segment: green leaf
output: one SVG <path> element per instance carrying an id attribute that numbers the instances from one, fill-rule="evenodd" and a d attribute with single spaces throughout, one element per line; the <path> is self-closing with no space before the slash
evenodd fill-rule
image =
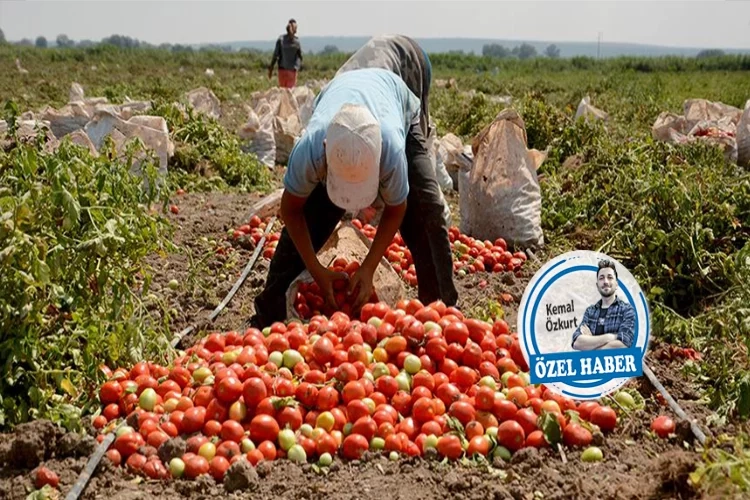
<path id="1" fill-rule="evenodd" d="M 62 190 L 62 203 L 65 213 L 64 222 L 64 226 L 66 229 L 70 229 L 79 222 L 80 216 L 80 206 L 78 202 L 67 189 L 63 187 Z"/>
<path id="2" fill-rule="evenodd" d="M 461 436 L 465 436 L 465 430 L 463 426 L 459 420 L 452 416 L 448 415 L 446 419 L 448 427 L 453 431 L 457 432 Z"/>
<path id="3" fill-rule="evenodd" d="M 35 259 L 33 263 L 33 272 L 38 282 L 42 283 L 46 285 L 50 283 L 50 269 L 48 265 L 43 261 L 39 259 Z"/>
<path id="4" fill-rule="evenodd" d="M 75 387 L 68 378 L 64 378 L 61 382 L 61 388 L 70 395 L 75 397 L 77 395 L 77 391 Z"/>
<path id="5" fill-rule="evenodd" d="M 542 415 L 539 417 L 538 426 L 543 432 L 546 440 L 549 444 L 553 445 L 562 441 L 562 431 L 556 416 L 549 412 L 543 411 Z"/>
<path id="6" fill-rule="evenodd" d="M 689 473 L 689 479 L 691 483 L 695 486 L 699 486 L 702 478 L 704 474 L 704 472 L 703 468 L 701 468 Z"/>
<path id="7" fill-rule="evenodd" d="M 272 403 L 275 410 L 279 411 L 285 407 L 289 407 L 296 408 L 300 403 L 292 396 L 288 397 L 281 397 L 274 399 L 272 399 Z"/>
<path id="8" fill-rule="evenodd" d="M 26 500 L 56 500 L 60 498 L 60 492 L 49 485 L 45 485 L 44 487 L 38 490 L 31 492 L 26 498 Z"/>
<path id="9" fill-rule="evenodd" d="M 34 285 L 36 282 L 33 276 L 32 276 L 26 272 L 21 270 L 17 270 L 18 273 L 23 281 L 28 285 Z"/>
<path id="10" fill-rule="evenodd" d="M 104 229 L 109 233 L 113 235 L 116 233 L 117 225 L 117 221 L 114 219 L 109 219 L 105 224 Z"/>
<path id="11" fill-rule="evenodd" d="M 567 410 L 564 412 L 570 422 L 581 424 L 583 421 L 580 416 L 578 412 L 574 410 Z"/>
<path id="12" fill-rule="evenodd" d="M 16 249 L 15 245 L 8 245 L 8 246 L 1 250 L 0 253 L 0 264 L 4 264 L 6 260 L 10 258 L 12 256 Z"/>

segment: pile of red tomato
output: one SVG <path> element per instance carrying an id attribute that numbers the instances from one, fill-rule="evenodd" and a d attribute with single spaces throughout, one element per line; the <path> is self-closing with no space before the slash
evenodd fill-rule
<path id="1" fill-rule="evenodd" d="M 527 258 L 523 251 L 510 252 L 504 238 L 498 238 L 494 242 L 482 241 L 460 233 L 458 227 L 450 227 L 449 232 L 450 245 L 454 255 L 454 272 L 459 276 L 481 272 L 512 272 L 517 275 Z M 410 251 L 406 246 L 401 236 L 398 232 L 384 255 L 397 273 L 411 286 L 418 286 L 414 263 Z M 262 220 L 255 214 L 249 222 L 233 230 L 231 239 L 236 242 L 249 238 L 257 246 L 270 219 Z M 278 231 L 267 236 L 262 256 L 269 261 L 273 257 L 280 235 Z M 372 241 L 378 228 L 354 218 L 351 223 Z"/>
<path id="2" fill-rule="evenodd" d="M 244 239 L 249 239 L 252 243 L 253 248 L 257 245 L 262 238 L 271 218 L 269 217 L 262 219 L 257 215 L 253 215 L 248 222 L 233 230 L 231 238 L 234 242 L 241 243 Z M 269 261 L 273 256 L 280 237 L 280 232 L 275 232 L 268 235 L 265 242 L 262 256 Z"/>
<path id="3" fill-rule="evenodd" d="M 351 295 L 347 295 L 348 282 L 344 280 L 337 280 L 334 285 L 336 309 L 326 305 L 319 286 L 314 282 L 299 282 L 294 304 L 295 311 L 301 319 L 308 320 L 315 316 L 321 315 L 330 316 L 338 311 L 351 316 L 354 301 L 356 297 L 356 289 Z M 350 279 L 359 268 L 361 263 L 339 257 L 334 260 L 329 269 L 333 271 L 346 273 Z M 374 290 L 368 302 L 374 303 L 379 300 Z"/>
<path id="4" fill-rule="evenodd" d="M 328 465 L 336 454 L 346 460 L 359 459 L 368 450 L 395 457 L 433 454 L 453 460 L 476 455 L 507 458 L 523 447 L 549 447 L 554 433 L 569 447 L 588 447 L 598 429 L 605 433 L 614 430 L 618 417 L 612 408 L 593 402 L 578 403 L 540 386 L 530 385 L 517 337 L 503 319 L 490 323 L 466 317 L 458 310 L 439 302 L 425 306 L 417 300 L 403 301 L 392 309 L 382 302 L 365 304 L 358 320 L 338 311 L 329 317 L 316 315 L 308 322 L 276 323 L 262 331 L 252 328 L 242 332 L 211 333 L 167 367 L 143 361 L 128 369 L 105 370 L 110 379 L 99 389 L 103 412 L 93 420 L 102 437 L 126 416 L 128 425 L 117 430 L 118 435 L 107 454 L 111 461 L 152 478 L 195 477 L 207 473 L 221 482 L 231 464 L 242 459 L 254 465 L 263 460 L 285 459 Z M 172 457 L 159 452 L 160 446 L 180 435 L 188 445 Z"/>
<path id="5" fill-rule="evenodd" d="M 498 238 L 494 243 L 489 241 L 482 241 L 460 233 L 458 227 L 450 227 L 449 232 L 449 238 L 454 257 L 453 269 L 458 276 L 480 272 L 512 272 L 517 274 L 527 259 L 526 253 L 519 251 L 513 253 L 509 252 L 506 241 L 502 238 Z M 401 236 L 398 232 L 387 250 L 385 256 L 395 270 L 410 286 L 417 286 L 417 279 L 414 263 L 410 251 L 406 246 Z M 354 226 L 361 230 L 368 239 L 373 240 L 378 229 L 370 224 L 363 224 L 358 218 L 352 221 Z"/>

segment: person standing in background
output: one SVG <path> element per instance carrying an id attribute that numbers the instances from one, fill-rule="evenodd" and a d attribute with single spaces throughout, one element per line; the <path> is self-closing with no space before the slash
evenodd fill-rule
<path id="1" fill-rule="evenodd" d="M 297 31 L 297 24 L 295 19 L 290 19 L 286 27 L 286 34 L 280 36 L 277 40 L 272 60 L 268 72 L 269 80 L 272 76 L 274 67 L 278 62 L 278 82 L 280 87 L 291 88 L 296 87 L 297 73 L 301 67 L 302 57 L 301 45 L 299 39 L 296 35 Z"/>

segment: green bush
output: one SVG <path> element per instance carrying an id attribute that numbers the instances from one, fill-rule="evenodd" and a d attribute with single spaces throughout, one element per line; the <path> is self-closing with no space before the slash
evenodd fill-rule
<path id="1" fill-rule="evenodd" d="M 216 120 L 197 114 L 190 108 L 183 112 L 174 104 L 160 103 L 152 113 L 165 117 L 175 143 L 175 153 L 170 162 L 170 169 L 178 171 L 171 178 L 181 186 L 187 179 L 195 187 L 201 185 L 207 188 L 214 186 L 225 186 L 237 188 L 243 191 L 269 190 L 271 177 L 269 169 L 258 161 L 257 156 L 242 151 L 238 136 L 220 125 Z M 196 183 L 195 176 L 184 176 L 185 173 L 206 177 L 209 183 Z"/>
<path id="2" fill-rule="evenodd" d="M 15 141 L 0 153 L 0 322 L 0 428 L 37 418 L 50 418 L 71 428 L 81 427 L 80 414 L 96 404 L 96 385 L 104 379 L 99 367 L 102 363 L 128 364 L 145 358 L 159 360 L 168 352 L 166 325 L 152 321 L 140 297 L 148 292 L 150 278 L 143 262 L 144 256 L 168 246 L 169 226 L 150 209 L 154 203 L 166 201 L 157 189 L 145 189 L 144 180 L 130 173 L 129 163 L 114 160 L 114 146 L 111 140 L 98 158 L 93 158 L 87 150 L 64 140 L 55 154 L 45 153 L 43 137 L 28 144 Z M 156 186 L 155 163 L 142 164 L 149 186 Z"/>

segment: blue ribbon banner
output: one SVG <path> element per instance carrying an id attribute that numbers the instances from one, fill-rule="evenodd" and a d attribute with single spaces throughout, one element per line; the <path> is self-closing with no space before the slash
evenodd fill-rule
<path id="1" fill-rule="evenodd" d="M 547 384 L 556 382 L 567 383 L 593 379 L 597 379 L 603 382 L 615 379 L 642 376 L 642 360 L 644 352 L 637 348 L 625 348 L 623 349 L 613 349 L 586 351 L 578 351 L 530 355 L 530 383 L 535 384 Z"/>

